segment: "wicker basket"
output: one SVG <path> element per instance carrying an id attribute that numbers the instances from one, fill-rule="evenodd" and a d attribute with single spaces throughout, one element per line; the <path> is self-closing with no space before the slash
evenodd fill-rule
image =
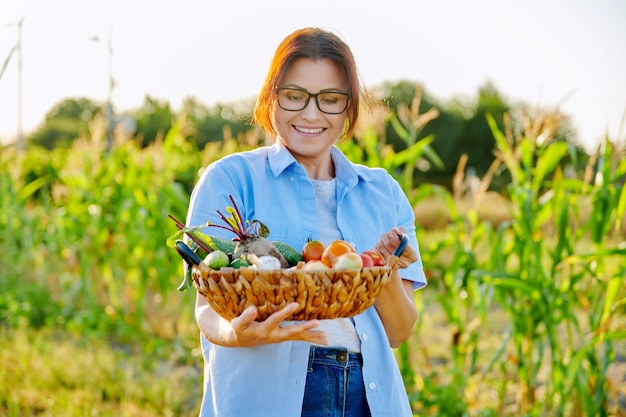
<path id="1" fill-rule="evenodd" d="M 324 270 L 312 271 L 300 269 L 261 270 L 245 267 L 239 269 L 223 268 L 219 271 L 211 270 L 203 263 L 193 267 L 192 274 L 194 285 L 199 293 L 203 295 L 214 310 L 225 319 L 230 320 L 240 315 L 248 306 L 255 305 L 259 311 L 258 321 L 264 320 L 273 313 L 285 307 L 288 303 L 296 302 L 300 305 L 291 319 L 296 320 L 327 319 L 356 316 L 372 306 L 381 289 L 390 279 L 397 257 L 392 256 L 386 266 L 366 268 L 358 270 Z"/>

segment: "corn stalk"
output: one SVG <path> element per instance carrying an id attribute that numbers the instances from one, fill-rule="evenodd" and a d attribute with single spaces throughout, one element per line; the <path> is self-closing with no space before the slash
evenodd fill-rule
<path id="1" fill-rule="evenodd" d="M 520 415 L 601 415 L 607 408 L 606 385 L 606 370 L 612 354 L 611 341 L 624 339 L 624 332 L 613 332 L 606 323 L 618 306 L 624 303 L 623 293 L 619 299 L 616 289 L 624 282 L 626 248 L 611 246 L 605 235 L 615 222 L 622 197 L 615 192 L 616 184 L 607 181 L 591 186 L 579 180 L 564 177 L 563 159 L 569 151 L 568 145 L 561 142 L 541 144 L 528 135 L 514 140 L 499 131 L 493 118 L 488 117 L 497 145 L 497 156 L 509 171 L 513 180 L 508 192 L 516 210 L 512 222 L 496 235 L 492 255 L 499 260 L 492 270 L 477 271 L 475 276 L 496 290 L 495 296 L 511 321 L 519 397 L 517 401 Z M 594 211 L 584 229 L 573 228 L 572 208 L 584 187 L 593 194 Z M 594 253 L 582 257 L 575 252 L 588 231 L 594 244 Z M 612 181 L 623 176 L 623 168 L 603 165 L 602 169 Z M 580 312 L 588 312 L 590 319 L 587 326 L 579 325 Z M 617 264 L 608 269 L 610 258 L 619 256 Z"/>

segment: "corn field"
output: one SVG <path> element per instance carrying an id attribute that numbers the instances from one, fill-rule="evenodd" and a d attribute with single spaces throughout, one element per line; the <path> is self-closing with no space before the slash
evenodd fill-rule
<path id="1" fill-rule="evenodd" d="M 469 178 L 461 160 L 452 191 L 430 184 L 414 184 L 414 172 L 426 157 L 435 166 L 443 164 L 429 147 L 432 137 L 416 140 L 423 126 L 438 115 L 433 112 L 418 114 L 418 102 L 391 113 L 372 114 L 357 130 L 356 138 L 339 145 L 352 161 L 385 168 L 398 179 L 416 210 L 418 237 L 430 285 L 414 295 L 421 315 L 412 338 L 395 351 L 416 416 L 626 416 L 626 243 L 626 190 L 626 148 L 606 139 L 583 174 L 570 169 L 571 153 L 568 143 L 551 141 L 548 125 L 531 118 L 517 124 L 505 119 L 505 129 L 499 130 L 494 119 L 488 119 L 497 144 L 497 160 L 484 178 Z M 117 134 L 114 146 L 107 151 L 104 128 L 95 121 L 88 136 L 77 139 L 72 148 L 49 151 L 33 148 L 21 153 L 12 148 L 0 148 L 0 324 L 8 329 L 53 328 L 100 335 L 119 345 L 141 343 L 144 356 L 165 349 L 177 354 L 179 363 L 200 365 L 201 357 L 193 354 L 198 338 L 193 317 L 193 294 L 175 291 L 183 270 L 179 256 L 165 242 L 176 228 L 167 215 L 185 216 L 190 192 L 203 166 L 225 155 L 250 148 L 246 138 L 231 138 L 198 151 L 184 139 L 190 126 L 183 116 L 161 140 L 143 149 L 130 139 Z M 406 143 L 406 149 L 397 152 L 384 142 L 381 131 L 390 122 Z M 446 223 L 432 229 L 419 214 L 436 200 Z M 491 177 L 505 172 L 512 178 L 504 196 L 487 191 Z M 5 387 L 0 394 L 0 412 L 17 399 Z M 494 222 L 488 212 L 505 207 L 506 215 Z"/>

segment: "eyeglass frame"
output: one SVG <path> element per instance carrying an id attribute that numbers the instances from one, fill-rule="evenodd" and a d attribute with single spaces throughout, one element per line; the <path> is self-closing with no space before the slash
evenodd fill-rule
<path id="1" fill-rule="evenodd" d="M 308 105 L 312 97 L 315 98 L 315 102 L 317 107 L 319 111 L 326 114 L 335 115 L 344 113 L 347 109 L 349 105 L 351 97 L 349 93 L 346 93 L 338 91 L 323 91 L 316 93 L 311 93 L 305 89 L 294 87 L 282 87 L 274 89 L 277 95 L 276 100 L 280 108 L 286 111 L 301 111 L 305 109 Z M 280 103 L 279 92 L 284 90 L 293 90 L 302 92 L 308 95 L 306 99 L 302 108 L 296 110 L 294 109 L 287 109 L 283 107 Z M 346 104 L 344 108 L 341 112 L 328 112 L 321 109 L 319 101 L 318 96 L 324 94 L 338 94 L 346 97 Z"/>

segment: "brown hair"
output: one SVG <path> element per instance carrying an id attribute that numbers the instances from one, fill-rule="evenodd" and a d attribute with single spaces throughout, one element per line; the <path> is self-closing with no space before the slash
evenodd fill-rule
<path id="1" fill-rule="evenodd" d="M 318 28 L 305 28 L 296 31 L 289 35 L 281 42 L 276 50 L 264 83 L 257 98 L 253 116 L 253 122 L 265 131 L 273 142 L 277 136 L 273 123 L 273 114 L 276 97 L 275 91 L 278 87 L 291 63 L 298 58 L 308 58 L 316 60 L 329 59 L 333 61 L 345 70 L 348 83 L 348 92 L 350 101 L 346 110 L 347 114 L 346 125 L 342 134 L 342 138 L 350 137 L 354 130 L 359 113 L 360 99 L 362 88 L 356 66 L 355 60 L 348 45 L 336 35 L 331 32 Z"/>

